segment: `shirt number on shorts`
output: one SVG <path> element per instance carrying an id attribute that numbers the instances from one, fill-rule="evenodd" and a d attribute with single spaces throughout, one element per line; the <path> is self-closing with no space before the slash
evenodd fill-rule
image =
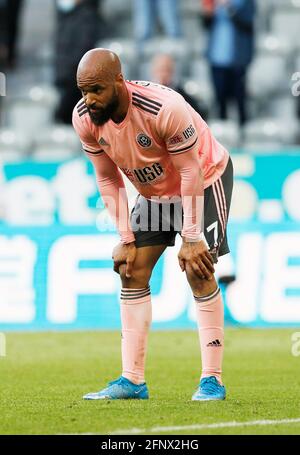
<path id="1" fill-rule="evenodd" d="M 218 221 L 216 221 L 210 225 L 206 228 L 208 233 L 209 232 L 212 230 L 214 230 L 214 246 L 218 246 Z"/>

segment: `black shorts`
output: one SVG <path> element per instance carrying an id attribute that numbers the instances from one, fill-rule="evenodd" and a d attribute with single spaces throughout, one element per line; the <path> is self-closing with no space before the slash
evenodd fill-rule
<path id="1" fill-rule="evenodd" d="M 150 201 L 139 194 L 130 216 L 131 224 L 135 237 L 136 248 L 154 245 L 161 245 L 174 246 L 177 233 L 181 234 L 177 222 L 182 220 L 182 209 L 181 202 L 162 203 Z M 233 166 L 230 156 L 225 170 L 221 177 L 204 191 L 204 234 L 211 253 L 216 263 L 219 256 L 229 253 L 226 230 L 231 201 L 233 182 Z M 180 212 L 176 209 L 180 206 Z"/>

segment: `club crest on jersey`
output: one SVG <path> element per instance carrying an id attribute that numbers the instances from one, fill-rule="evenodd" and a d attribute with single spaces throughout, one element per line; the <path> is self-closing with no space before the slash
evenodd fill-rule
<path id="1" fill-rule="evenodd" d="M 152 142 L 151 138 L 149 137 L 144 133 L 139 133 L 136 138 L 137 142 L 141 147 L 145 148 L 149 148 L 151 146 Z"/>

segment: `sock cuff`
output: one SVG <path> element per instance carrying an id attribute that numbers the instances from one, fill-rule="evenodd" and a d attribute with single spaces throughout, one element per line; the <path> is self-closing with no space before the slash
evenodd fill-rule
<path id="1" fill-rule="evenodd" d="M 130 303 L 136 303 L 133 301 L 135 301 L 140 299 L 151 295 L 150 286 L 148 286 L 148 287 L 140 289 L 126 288 L 122 288 L 121 290 L 121 294 L 120 299 L 123 300 L 130 301 Z"/>
<path id="2" fill-rule="evenodd" d="M 206 303 L 215 298 L 220 293 L 220 289 L 218 286 L 217 289 L 210 294 L 205 296 L 194 296 L 195 301 L 201 303 Z"/>

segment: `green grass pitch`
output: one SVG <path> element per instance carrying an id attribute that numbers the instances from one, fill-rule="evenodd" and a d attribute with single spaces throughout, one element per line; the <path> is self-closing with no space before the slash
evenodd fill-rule
<path id="1" fill-rule="evenodd" d="M 291 336 L 294 329 L 273 329 L 261 330 L 227 328 L 223 378 L 227 389 L 227 400 L 220 402 L 199 403 L 190 401 L 198 382 L 200 369 L 200 353 L 196 331 L 154 331 L 150 332 L 146 376 L 151 398 L 147 401 L 85 401 L 80 398 L 89 391 L 96 391 L 120 375 L 120 332 L 87 332 L 6 333 L 6 346 L 7 356 L 0 358 L 1 393 L 0 406 L 0 434 L 73 434 L 82 433 L 111 434 L 121 430 L 130 432 L 134 428 L 144 434 L 300 434 L 300 421 L 281 424 L 222 427 L 207 427 L 191 429 L 191 425 L 204 425 L 233 422 L 292 419 L 300 418 L 300 357 L 294 357 L 291 352 Z M 174 430 L 163 427 L 180 427 Z"/>

